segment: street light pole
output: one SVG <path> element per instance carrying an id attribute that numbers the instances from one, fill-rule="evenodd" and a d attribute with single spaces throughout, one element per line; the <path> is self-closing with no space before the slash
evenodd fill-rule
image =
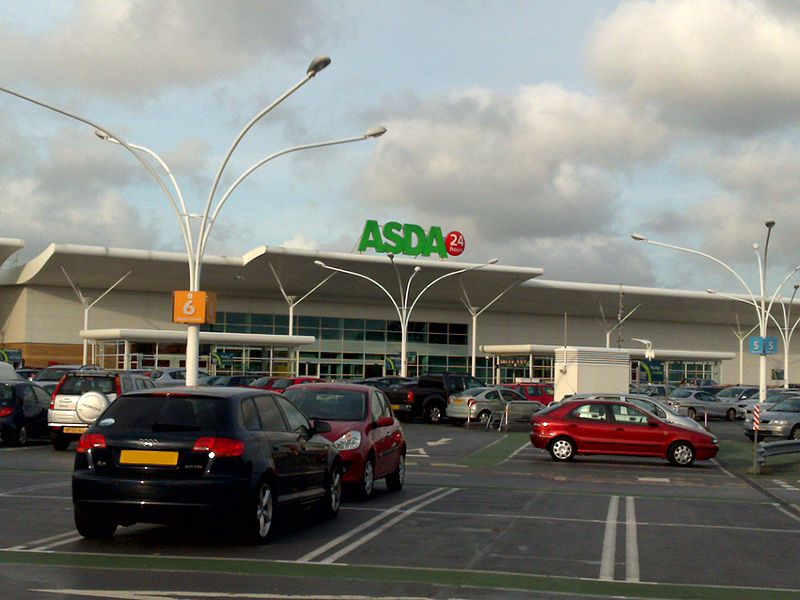
<path id="1" fill-rule="evenodd" d="M 237 136 L 222 161 L 213 181 L 203 213 L 194 216 L 188 212 L 177 182 L 165 162 L 152 151 L 141 146 L 129 144 L 106 128 L 77 115 L 2 87 L 0 91 L 14 96 L 81 122 L 94 128 L 101 139 L 121 145 L 137 159 L 159 186 L 177 215 L 186 250 L 189 274 L 189 290 L 193 292 L 200 291 L 202 265 L 206 243 L 220 210 L 230 195 L 247 176 L 262 165 L 280 156 L 302 150 L 347 143 L 380 137 L 387 131 L 382 127 L 371 128 L 362 136 L 302 145 L 277 152 L 261 160 L 240 176 L 220 199 L 212 213 L 212 207 L 219 183 L 231 156 L 246 133 L 261 119 L 330 64 L 331 58 L 321 55 L 312 60 L 304 77 L 254 116 Z M 186 385 L 197 385 L 199 364 L 199 339 L 200 325 L 190 323 L 187 327 L 186 360 Z M 140 154 L 145 153 L 155 159 L 167 173 L 178 197 L 177 202 L 164 181 L 147 161 Z M 196 216 L 202 219 L 195 242 L 193 238 L 190 218 Z"/>
<path id="2" fill-rule="evenodd" d="M 331 266 L 319 260 L 313 261 L 316 265 L 329 270 L 354 276 L 365 280 L 376 286 L 386 295 L 397 312 L 401 328 L 401 371 L 400 376 L 407 377 L 407 333 L 411 315 L 417 303 L 427 290 L 437 283 L 447 278 L 497 263 L 498 259 L 492 259 L 484 263 L 461 269 L 439 276 L 429 283 L 409 302 L 411 283 L 415 276 L 423 269 L 416 265 L 405 286 L 404 286 L 397 266 L 394 261 L 394 255 L 390 252 L 387 256 L 395 270 L 397 276 L 400 295 L 398 302 L 385 286 L 369 276 L 360 273 Z"/>
<path id="3" fill-rule="evenodd" d="M 777 324 L 771 313 L 772 307 L 776 298 L 787 281 L 799 270 L 800 266 L 796 267 L 785 276 L 781 281 L 767 304 L 765 288 L 766 278 L 766 258 L 771 231 L 775 224 L 775 220 L 768 220 L 764 223 L 767 228 L 767 234 L 763 259 L 757 243 L 752 245 L 758 259 L 760 292 L 760 298 L 756 299 L 754 293 L 744 280 L 737 272 L 724 262 L 706 253 L 692 249 L 650 240 L 640 234 L 632 234 L 632 239 L 653 245 L 672 249 L 701 256 L 718 264 L 732 274 L 743 286 L 749 299 L 744 299 L 716 292 L 715 290 L 706 290 L 712 294 L 716 294 L 722 297 L 746 303 L 754 307 L 757 313 L 759 333 L 762 338 L 766 337 L 769 318 Z M 759 402 L 763 402 L 766 397 L 766 354 L 762 353 L 759 356 Z"/>

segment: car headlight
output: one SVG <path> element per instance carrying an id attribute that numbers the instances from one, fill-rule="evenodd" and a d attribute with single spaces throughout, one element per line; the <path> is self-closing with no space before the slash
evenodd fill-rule
<path id="1" fill-rule="evenodd" d="M 337 450 L 351 450 L 356 449 L 360 446 L 361 440 L 361 432 L 354 430 L 353 431 L 347 432 L 334 442 L 334 445 Z"/>
<path id="2" fill-rule="evenodd" d="M 773 420 L 772 423 L 776 425 L 785 425 L 789 422 L 786 420 Z"/>

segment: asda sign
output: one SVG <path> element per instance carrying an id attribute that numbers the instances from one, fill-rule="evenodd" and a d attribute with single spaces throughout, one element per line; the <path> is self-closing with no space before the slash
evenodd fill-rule
<path id="1" fill-rule="evenodd" d="M 445 234 L 440 226 L 432 226 L 426 231 L 423 227 L 413 224 L 402 224 L 398 222 L 388 222 L 381 226 L 376 220 L 368 220 L 365 224 L 359 245 L 359 252 L 363 252 L 368 249 L 372 249 L 379 253 L 392 253 L 410 256 L 426 256 L 437 255 L 442 258 L 461 255 L 466 247 L 463 235 L 456 230 Z"/>

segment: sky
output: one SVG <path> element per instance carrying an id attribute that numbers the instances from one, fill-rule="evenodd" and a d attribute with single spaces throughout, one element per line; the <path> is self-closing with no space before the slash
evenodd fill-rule
<path id="1" fill-rule="evenodd" d="M 219 166 L 240 131 L 264 107 L 303 78 L 314 56 L 330 55 L 332 63 L 250 129 L 225 167 L 217 199 L 243 172 L 269 154 L 298 145 L 357 136 L 377 125 L 388 129 L 379 139 L 289 154 L 257 169 L 231 195 L 209 235 L 208 253 L 240 255 L 260 245 L 352 252 L 368 219 L 461 231 L 467 247 L 458 260 L 543 268 L 546 279 L 741 292 L 738 280 L 712 260 L 634 241 L 630 233 L 705 252 L 727 263 L 754 288 L 759 284 L 754 243 L 764 244 L 766 220 L 776 220 L 769 244 L 768 287 L 800 263 L 800 135 L 800 4 L 791 0 L 562 0 L 316 1 L 186 0 L 88 1 L 0 0 L 0 86 L 79 116 L 160 155 L 173 172 L 192 214 L 202 213 Z M 125 148 L 97 139 L 91 126 L 0 92 L 0 236 L 26 241 L 16 260 L 27 261 L 53 242 L 176 251 L 184 251 L 177 218 L 164 193 Z"/>

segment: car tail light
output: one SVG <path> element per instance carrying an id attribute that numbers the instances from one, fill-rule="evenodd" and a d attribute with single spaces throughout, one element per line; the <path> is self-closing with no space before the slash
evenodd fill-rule
<path id="1" fill-rule="evenodd" d="M 84 433 L 79 439 L 77 449 L 76 449 L 78 453 L 84 453 L 91 449 L 102 448 L 106 448 L 106 440 L 104 434 L 90 433 Z"/>
<path id="2" fill-rule="evenodd" d="M 200 452 L 212 452 L 218 457 L 228 457 L 243 456 L 245 449 L 245 443 L 241 440 L 219 437 L 202 437 L 197 439 L 193 447 L 193 451 Z"/>
<path id="3" fill-rule="evenodd" d="M 0 417 L 5 417 L 9 416 L 14 413 L 13 412 L 13 408 L 11 407 L 4 407 L 0 408 Z"/>
<path id="4" fill-rule="evenodd" d="M 467 403 L 469 404 L 467 405 L 471 407 L 474 406 L 476 403 L 475 399 L 470 398 Z"/>
<path id="5" fill-rule="evenodd" d="M 409 390 L 407 393 L 407 403 L 413 403 L 414 399 L 414 395 L 413 391 Z"/>
<path id="6" fill-rule="evenodd" d="M 122 394 L 121 383 L 121 377 L 117 376 L 115 378 L 116 395 L 118 396 Z"/>

